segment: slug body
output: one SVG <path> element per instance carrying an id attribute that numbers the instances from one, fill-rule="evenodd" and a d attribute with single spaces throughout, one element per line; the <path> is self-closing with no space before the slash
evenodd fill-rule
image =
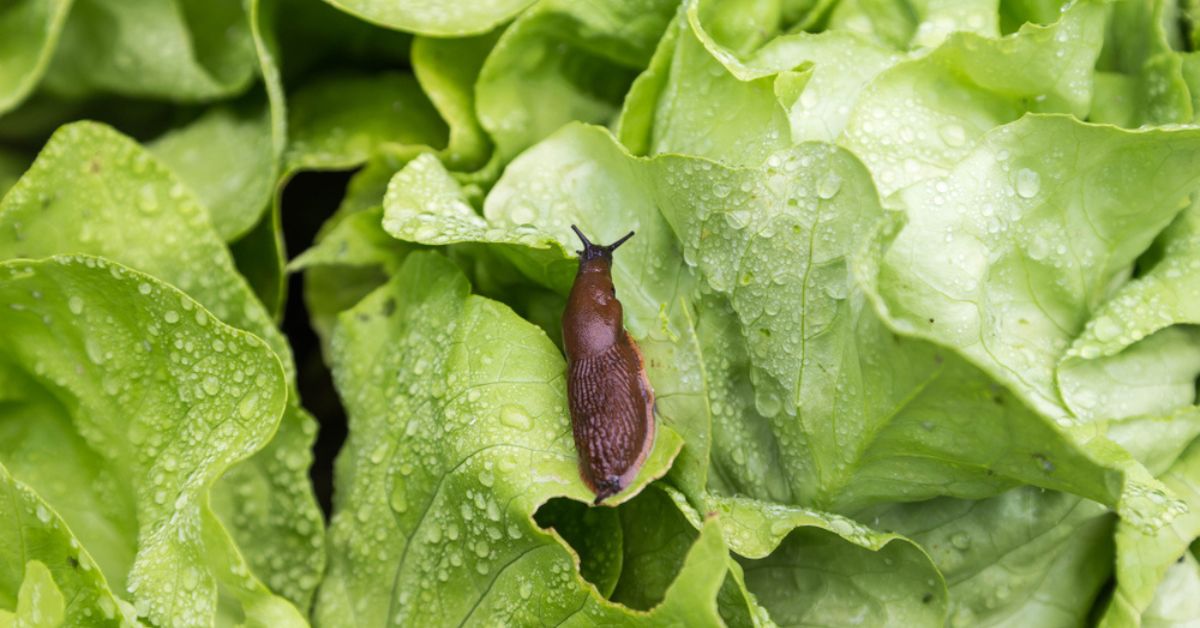
<path id="1" fill-rule="evenodd" d="M 613 251 L 632 236 L 632 232 L 609 246 L 592 245 L 576 226 L 572 226 L 584 245 L 577 274 L 563 316 L 563 337 L 568 365 L 568 399 L 582 479 L 596 495 L 596 504 L 626 488 L 635 477 L 652 447 L 655 434 L 654 395 L 646 375 L 640 350 L 623 326 L 623 309 L 617 298 L 611 276 Z"/>

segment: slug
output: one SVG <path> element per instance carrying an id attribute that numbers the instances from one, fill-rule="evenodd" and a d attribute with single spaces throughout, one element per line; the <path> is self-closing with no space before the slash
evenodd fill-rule
<path id="1" fill-rule="evenodd" d="M 617 298 L 611 275 L 613 252 L 634 235 L 633 231 L 608 246 L 592 244 L 576 226 L 571 226 L 583 244 L 579 266 L 562 319 L 563 339 L 568 365 L 568 401 L 581 476 L 586 485 L 596 494 L 595 505 L 626 488 L 636 475 L 652 447 L 655 435 L 654 395 L 646 375 L 641 354 L 634 340 L 627 334 L 623 324 L 623 308 Z"/>

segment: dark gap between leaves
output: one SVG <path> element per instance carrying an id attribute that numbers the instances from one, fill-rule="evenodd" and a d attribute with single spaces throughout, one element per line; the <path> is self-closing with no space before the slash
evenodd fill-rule
<path id="1" fill-rule="evenodd" d="M 319 430 L 313 449 L 314 460 L 309 472 L 316 496 L 327 518 L 332 511 L 333 472 L 334 460 L 347 435 L 346 414 L 332 382 L 331 372 L 322 357 L 318 338 L 310 325 L 309 313 L 304 299 L 302 272 L 288 276 L 288 295 L 281 328 L 291 345 L 297 369 L 297 383 L 302 396 L 302 405 L 317 419 Z M 282 198 L 283 226 L 288 260 L 295 257 L 311 246 L 318 230 L 335 210 L 344 196 L 350 173 L 303 173 L 292 179 L 284 189 Z"/>

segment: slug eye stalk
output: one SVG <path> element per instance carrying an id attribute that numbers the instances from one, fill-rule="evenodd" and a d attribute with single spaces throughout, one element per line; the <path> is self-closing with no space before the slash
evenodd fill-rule
<path id="1" fill-rule="evenodd" d="M 576 225 L 571 225 L 572 230 L 574 231 L 584 245 L 584 249 L 575 252 L 580 256 L 581 260 L 589 260 L 604 257 L 611 258 L 613 252 L 621 245 L 634 236 L 635 232 L 631 231 L 627 234 L 609 245 L 598 245 L 591 242 Z"/>

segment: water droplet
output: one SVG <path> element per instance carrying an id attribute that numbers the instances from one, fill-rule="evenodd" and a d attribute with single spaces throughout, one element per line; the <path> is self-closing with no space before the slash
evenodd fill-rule
<path id="1" fill-rule="evenodd" d="M 962 146 L 966 140 L 966 136 L 963 127 L 957 124 L 947 124 L 940 128 L 940 135 L 947 145 L 954 147 Z"/>
<path id="2" fill-rule="evenodd" d="M 78 315 L 82 313 L 84 306 L 82 298 L 75 296 L 71 296 L 68 301 L 68 305 L 69 309 L 73 314 Z"/>
<path id="3" fill-rule="evenodd" d="M 195 590 L 199 582 L 200 576 L 199 571 L 193 566 L 189 566 L 184 571 L 182 582 L 185 589 L 189 591 Z"/>
<path id="4" fill-rule="evenodd" d="M 220 382 L 215 376 L 207 376 L 202 385 L 205 392 L 210 395 L 214 395 L 218 393 L 220 389 Z"/>
<path id="5" fill-rule="evenodd" d="M 1038 173 L 1027 168 L 1020 168 L 1016 174 L 1016 180 L 1015 185 L 1017 194 L 1026 199 L 1032 198 L 1036 196 L 1040 189 L 1040 177 Z"/>
<path id="6" fill-rule="evenodd" d="M 952 545 L 959 550 L 965 550 L 969 548 L 971 544 L 971 538 L 967 533 L 959 531 L 952 535 L 950 540 Z"/>
<path id="7" fill-rule="evenodd" d="M 178 313 L 173 310 L 169 310 L 164 313 L 164 319 L 167 323 L 171 324 L 175 324 L 179 321 L 179 317 Z"/>
<path id="8" fill-rule="evenodd" d="M 745 228 L 750 223 L 751 217 L 751 211 L 744 209 L 736 209 L 725 214 L 726 221 L 732 228 L 739 229 Z"/>
<path id="9" fill-rule="evenodd" d="M 513 222 L 520 225 L 524 224 L 528 224 L 532 222 L 534 218 L 534 210 L 523 204 L 512 209 L 510 215 Z"/>
<path id="10" fill-rule="evenodd" d="M 1119 335 L 1122 329 L 1118 323 L 1108 316 L 1101 316 L 1094 321 L 1093 332 L 1096 338 L 1102 342 L 1106 342 L 1115 338 Z"/>
<path id="11" fill-rule="evenodd" d="M 106 596 L 101 596 L 98 601 L 98 604 L 103 615 L 107 619 L 115 619 L 116 607 L 112 599 Z"/>
<path id="12" fill-rule="evenodd" d="M 239 402 L 238 407 L 239 415 L 244 419 L 248 420 L 253 418 L 258 414 L 259 397 L 259 393 L 255 392 L 248 395 Z"/>
<path id="13" fill-rule="evenodd" d="M 816 191 L 818 196 L 822 199 L 828 200 L 837 195 L 840 190 L 842 183 L 842 177 L 835 172 L 827 172 L 825 177 L 818 183 Z"/>
<path id="14" fill-rule="evenodd" d="M 782 408 L 782 401 L 779 396 L 773 392 L 767 392 L 762 394 L 756 395 L 756 403 L 758 411 L 765 417 L 770 418 L 776 416 Z"/>
<path id="15" fill-rule="evenodd" d="M 143 212 L 150 213 L 154 213 L 159 209 L 157 193 L 153 184 L 148 183 L 143 185 L 140 191 L 139 207 Z"/>
<path id="16" fill-rule="evenodd" d="M 149 295 L 152 289 L 151 285 L 145 282 L 141 282 L 138 287 L 139 293 L 143 295 Z"/>
<path id="17" fill-rule="evenodd" d="M 512 428 L 522 430 L 528 430 L 532 425 L 532 420 L 528 414 L 520 407 L 513 405 L 507 405 L 502 408 L 500 415 L 501 423 Z"/>
<path id="18" fill-rule="evenodd" d="M 50 519 L 50 514 L 46 507 L 42 504 L 38 504 L 36 511 L 36 515 L 39 521 L 40 521 L 44 524 L 49 523 Z"/>
<path id="19" fill-rule="evenodd" d="M 406 482 L 402 481 L 397 481 L 393 483 L 390 499 L 390 505 L 392 509 L 398 513 L 402 513 L 406 512 L 408 507 Z"/>

